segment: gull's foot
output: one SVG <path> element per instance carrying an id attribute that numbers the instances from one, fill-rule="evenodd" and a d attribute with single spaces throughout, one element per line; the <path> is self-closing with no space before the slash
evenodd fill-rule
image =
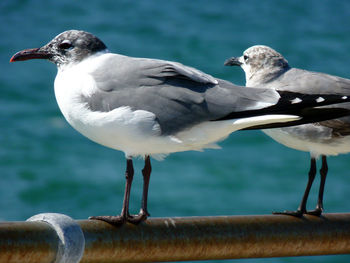
<path id="1" fill-rule="evenodd" d="M 137 215 L 133 215 L 128 217 L 127 220 L 129 222 L 133 224 L 137 224 L 141 223 L 141 222 L 146 220 L 149 215 L 150 217 L 150 215 L 147 210 L 145 210 L 141 209 L 139 214 Z"/>
<path id="2" fill-rule="evenodd" d="M 127 221 L 127 218 L 124 216 L 92 216 L 88 218 L 91 220 L 98 220 L 103 221 L 115 226 L 119 226 L 123 224 Z"/>
<path id="3" fill-rule="evenodd" d="M 130 215 L 124 216 L 120 215 L 116 216 L 93 216 L 89 217 L 89 219 L 94 220 L 98 220 L 103 221 L 115 226 L 119 226 L 127 222 L 134 224 L 138 224 L 146 220 L 148 216 L 150 216 L 150 215 L 148 212 L 148 211 L 141 209 L 139 214 L 135 215 Z"/>
<path id="4" fill-rule="evenodd" d="M 295 211 L 290 211 L 276 212 L 272 212 L 272 214 L 279 215 L 288 215 L 298 217 L 302 217 L 304 213 L 302 210 L 297 210 Z"/>
<path id="5" fill-rule="evenodd" d="M 323 211 L 323 209 L 319 208 L 314 209 L 316 210 L 307 211 L 306 214 L 320 217 Z"/>

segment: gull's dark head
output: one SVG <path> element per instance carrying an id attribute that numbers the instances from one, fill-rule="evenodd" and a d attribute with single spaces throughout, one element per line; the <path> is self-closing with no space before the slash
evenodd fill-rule
<path id="1" fill-rule="evenodd" d="M 47 59 L 53 62 L 59 67 L 72 63 L 76 63 L 81 61 L 88 57 L 102 51 L 108 50 L 103 42 L 95 36 L 90 33 L 83 31 L 74 30 L 70 30 L 62 33 L 57 36 L 53 39 L 47 44 L 40 48 L 28 49 L 18 52 L 11 58 L 10 62 L 21 61 L 33 59 Z"/>
<path id="2" fill-rule="evenodd" d="M 232 57 L 226 60 L 225 63 L 226 66 L 239 66 L 245 71 L 246 77 L 247 82 L 252 79 L 257 78 L 265 80 L 265 76 L 270 76 L 277 73 L 284 71 L 289 68 L 288 61 L 279 53 L 273 49 L 267 46 L 261 45 L 257 45 L 251 47 L 244 51 L 242 57 Z"/>

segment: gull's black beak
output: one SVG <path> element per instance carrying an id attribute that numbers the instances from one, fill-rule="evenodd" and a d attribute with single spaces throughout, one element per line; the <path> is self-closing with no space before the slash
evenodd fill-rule
<path id="1" fill-rule="evenodd" d="M 32 49 L 27 49 L 20 51 L 13 55 L 11 59 L 10 58 L 10 62 L 23 61 L 33 59 L 48 59 L 52 57 L 52 54 L 40 48 L 34 48 Z"/>
<path id="2" fill-rule="evenodd" d="M 240 66 L 243 64 L 239 61 L 239 57 L 232 57 L 228 59 L 227 59 L 224 64 L 226 66 Z"/>

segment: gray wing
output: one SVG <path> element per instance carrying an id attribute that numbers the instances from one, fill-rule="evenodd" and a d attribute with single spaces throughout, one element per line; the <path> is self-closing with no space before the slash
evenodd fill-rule
<path id="1" fill-rule="evenodd" d="M 159 60 L 134 58 L 116 55 L 110 60 L 91 74 L 95 80 L 98 91 L 84 99 L 92 111 L 109 111 L 122 106 L 129 106 L 135 110 L 144 110 L 154 113 L 160 125 L 163 134 L 171 134 L 201 122 L 219 119 L 234 111 L 241 111 L 257 109 L 275 104 L 280 98 L 279 94 L 273 90 L 253 89 L 237 86 L 223 80 L 218 80 L 200 71 L 178 63 Z"/>
<path id="2" fill-rule="evenodd" d="M 103 60 L 103 64 L 91 73 L 97 83 L 99 88 L 104 91 L 108 91 L 119 90 L 125 88 L 144 86 L 152 86 L 160 84 L 160 78 L 173 77 L 177 77 L 184 78 L 205 84 L 217 84 L 218 82 L 214 77 L 191 67 L 185 66 L 179 63 L 175 62 L 154 59 L 140 58 L 135 58 L 114 54 L 108 54 L 108 59 Z"/>
<path id="3" fill-rule="evenodd" d="M 309 71 L 296 68 L 291 68 L 283 74 L 263 87 L 268 88 L 273 88 L 279 90 L 285 90 L 307 94 L 334 94 L 339 95 L 350 96 L 350 79 L 347 79 L 323 73 Z M 350 109 L 350 103 L 343 103 L 341 104 L 336 104 L 326 107 L 329 108 L 341 108 Z M 345 125 L 350 125 L 350 117 L 345 117 L 337 120 Z M 329 126 L 332 122 L 334 124 L 337 123 L 333 121 L 328 123 Z"/>
<path id="4" fill-rule="evenodd" d="M 347 79 L 323 73 L 314 72 L 295 68 L 291 68 L 272 81 L 264 85 L 264 87 L 268 87 L 280 90 L 285 90 L 307 94 L 333 94 L 349 96 L 350 94 L 350 79 Z"/>

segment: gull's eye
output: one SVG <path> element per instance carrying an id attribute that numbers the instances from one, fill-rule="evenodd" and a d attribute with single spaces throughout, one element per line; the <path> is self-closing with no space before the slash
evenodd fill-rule
<path id="1" fill-rule="evenodd" d="M 244 55 L 243 57 L 245 61 L 249 58 L 247 55 Z"/>
<path id="2" fill-rule="evenodd" d="M 69 40 L 64 40 L 64 41 L 60 43 L 58 47 L 61 49 L 69 49 L 74 46 L 72 44 Z"/>

